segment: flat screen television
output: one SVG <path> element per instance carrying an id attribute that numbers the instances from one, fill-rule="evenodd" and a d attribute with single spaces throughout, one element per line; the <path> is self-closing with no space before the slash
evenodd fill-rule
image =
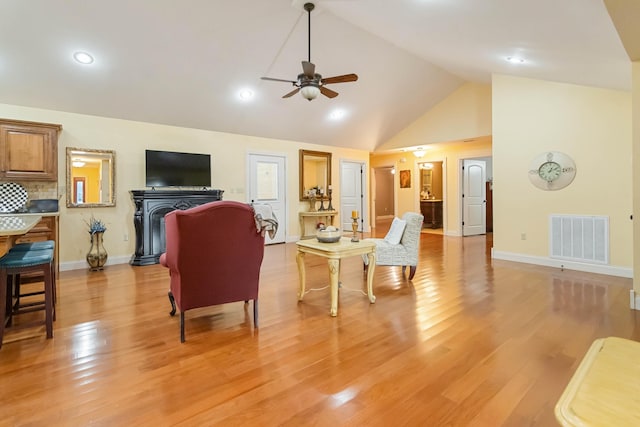
<path id="1" fill-rule="evenodd" d="M 146 150 L 146 187 L 211 187 L 211 160 L 209 154 L 184 153 L 177 152 Z"/>

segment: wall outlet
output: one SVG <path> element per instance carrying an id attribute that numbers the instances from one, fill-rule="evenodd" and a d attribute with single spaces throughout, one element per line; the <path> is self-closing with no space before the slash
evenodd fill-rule
<path id="1" fill-rule="evenodd" d="M 123 238 L 124 241 L 128 241 L 129 239 L 128 233 L 124 233 Z"/>
<path id="2" fill-rule="evenodd" d="M 521 240 L 526 240 L 527 236 L 526 237 L 526 233 L 521 233 Z"/>

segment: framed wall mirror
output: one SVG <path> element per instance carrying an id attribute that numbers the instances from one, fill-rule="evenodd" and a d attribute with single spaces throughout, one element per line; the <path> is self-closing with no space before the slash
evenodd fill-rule
<path id="1" fill-rule="evenodd" d="M 300 200 L 308 200 L 308 190 L 315 188 L 321 189 L 326 193 L 329 185 L 331 185 L 331 165 L 332 153 L 324 152 L 305 150 L 299 150 L 299 162 L 300 172 L 299 170 L 300 184 L 299 188 L 300 194 Z"/>
<path id="2" fill-rule="evenodd" d="M 67 207 L 79 208 L 84 207 L 102 207 L 115 206 L 115 152 L 111 150 L 101 150 L 66 147 L 66 191 Z"/>

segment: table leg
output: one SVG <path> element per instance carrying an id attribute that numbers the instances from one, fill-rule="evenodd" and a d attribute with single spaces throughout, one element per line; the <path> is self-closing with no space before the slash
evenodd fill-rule
<path id="1" fill-rule="evenodd" d="M 330 315 L 334 317 L 337 316 L 338 306 L 338 299 L 339 277 L 339 273 L 340 263 L 339 259 L 329 259 L 328 262 L 330 277 L 331 306 Z"/>
<path id="2" fill-rule="evenodd" d="M 371 303 L 375 303 L 376 298 L 373 293 L 373 279 L 376 262 L 375 260 L 376 258 L 375 252 L 371 252 L 367 254 L 368 262 L 367 284 L 368 296 Z"/>
<path id="3" fill-rule="evenodd" d="M 299 287 L 298 300 L 301 301 L 305 293 L 306 275 L 304 260 L 305 253 L 299 250 L 298 249 L 296 260 L 298 268 L 299 276 Z"/>
<path id="4" fill-rule="evenodd" d="M 301 237 L 299 238 L 304 239 L 305 237 L 305 218 L 301 216 L 299 220 L 300 222 L 300 231 Z"/>

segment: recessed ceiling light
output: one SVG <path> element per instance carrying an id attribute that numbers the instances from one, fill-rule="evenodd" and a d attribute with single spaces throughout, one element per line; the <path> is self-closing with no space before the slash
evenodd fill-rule
<path id="1" fill-rule="evenodd" d="M 238 95 L 241 100 L 246 101 L 247 101 L 253 98 L 254 96 L 254 92 L 251 90 L 246 88 L 241 90 L 240 91 Z"/>
<path id="2" fill-rule="evenodd" d="M 94 58 L 89 54 L 85 52 L 79 51 L 80 52 L 75 52 L 73 55 L 74 59 L 79 63 L 84 64 L 90 64 L 94 62 Z"/>
<path id="3" fill-rule="evenodd" d="M 513 56 L 511 56 L 504 58 L 509 62 L 515 64 L 521 64 L 525 62 L 526 61 L 522 58 Z"/>
<path id="4" fill-rule="evenodd" d="M 333 120 L 339 120 L 345 117 L 345 111 L 343 110 L 338 110 L 340 109 L 332 111 L 329 115 L 329 118 Z"/>

